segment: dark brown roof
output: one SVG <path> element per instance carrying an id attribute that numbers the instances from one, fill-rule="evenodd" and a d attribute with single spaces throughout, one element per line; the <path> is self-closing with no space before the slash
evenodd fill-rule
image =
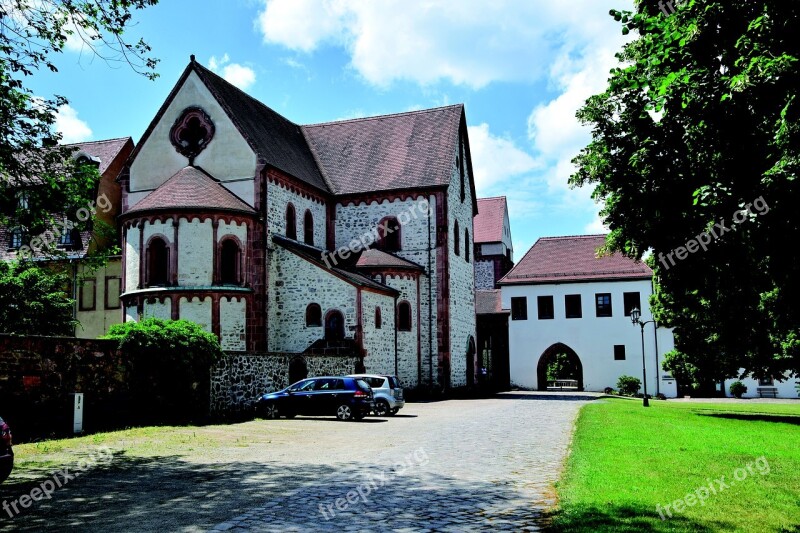
<path id="1" fill-rule="evenodd" d="M 222 107 L 256 154 L 268 164 L 323 191 L 329 190 L 309 148 L 300 127 L 193 60 L 188 66 L 144 134 L 130 158 L 135 158 L 140 148 L 152 132 L 181 86 L 192 71 L 197 74 Z"/>
<path id="2" fill-rule="evenodd" d="M 475 290 L 475 311 L 477 315 L 504 314 L 509 314 L 510 310 L 503 310 L 502 307 L 501 292 L 498 288 L 494 290 Z"/>
<path id="3" fill-rule="evenodd" d="M 169 209 L 197 208 L 255 213 L 254 209 L 240 199 L 202 169 L 198 167 L 184 167 L 155 190 L 128 210 L 125 214 L 145 211 Z"/>
<path id="4" fill-rule="evenodd" d="M 325 250 L 299 242 L 277 234 L 273 234 L 273 242 L 295 253 L 309 262 L 324 270 L 329 271 L 353 285 L 368 288 L 393 295 L 399 294 L 397 290 L 389 287 L 360 274 L 336 267 L 330 267 L 326 265 L 323 259 L 324 254 L 329 254 Z"/>
<path id="5" fill-rule="evenodd" d="M 513 269 L 499 281 L 499 284 L 521 284 L 560 283 L 576 281 L 647 279 L 652 277 L 652 270 L 645 264 L 617 253 L 598 257 L 598 251 L 605 243 L 605 235 L 578 236 L 540 238 Z"/>
<path id="6" fill-rule="evenodd" d="M 303 130 L 328 181 L 336 195 L 442 186 L 450 184 L 453 161 L 456 154 L 464 105 L 453 105 L 434 109 L 303 126 Z"/>
<path id="7" fill-rule="evenodd" d="M 478 206 L 478 215 L 473 219 L 474 231 L 474 240 L 476 244 L 494 242 L 502 242 L 503 238 L 503 230 L 505 222 L 506 204 L 506 197 L 485 198 L 480 198 L 477 200 Z"/>
<path id="8" fill-rule="evenodd" d="M 362 252 L 355 265 L 358 268 L 365 268 L 365 269 L 390 267 L 397 268 L 423 270 L 422 266 L 394 255 L 377 249 L 369 249 Z"/>
<path id="9" fill-rule="evenodd" d="M 112 139 L 69 144 L 64 146 L 76 149 L 75 154 L 84 153 L 96 159 L 99 159 L 99 172 L 102 176 L 115 159 L 123 150 L 128 143 L 132 144 L 132 139 L 129 137 Z"/>

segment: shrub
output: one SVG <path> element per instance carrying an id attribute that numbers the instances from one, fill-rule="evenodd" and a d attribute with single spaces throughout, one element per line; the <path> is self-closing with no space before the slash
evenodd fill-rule
<path id="1" fill-rule="evenodd" d="M 223 354 L 216 336 L 195 323 L 184 320 L 173 321 L 150 318 L 140 322 L 131 322 L 113 325 L 105 338 L 117 340 L 128 370 L 130 393 L 136 409 L 141 414 L 143 421 L 171 422 L 188 420 L 207 415 L 210 395 L 210 369 Z"/>
<path id="2" fill-rule="evenodd" d="M 613 388 L 609 387 L 605 387 L 604 392 L 605 394 L 609 395 L 613 394 L 614 390 Z"/>
<path id="3" fill-rule="evenodd" d="M 617 384 L 617 388 L 621 395 L 632 396 L 636 394 L 641 387 L 641 381 L 637 378 L 630 376 L 624 375 L 619 377 Z"/>
<path id="4" fill-rule="evenodd" d="M 741 381 L 735 381 L 729 386 L 729 390 L 732 396 L 737 398 L 741 398 L 743 394 L 747 393 L 748 389 Z"/>

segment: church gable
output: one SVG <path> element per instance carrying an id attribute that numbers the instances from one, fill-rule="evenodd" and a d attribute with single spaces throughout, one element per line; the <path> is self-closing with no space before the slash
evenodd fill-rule
<path id="1" fill-rule="evenodd" d="M 129 205 L 133 205 L 183 168 L 191 164 L 202 167 L 250 205 L 253 205 L 253 182 L 256 171 L 256 154 L 223 108 L 194 70 L 190 68 L 183 76 L 136 149 L 130 168 L 130 194 Z"/>

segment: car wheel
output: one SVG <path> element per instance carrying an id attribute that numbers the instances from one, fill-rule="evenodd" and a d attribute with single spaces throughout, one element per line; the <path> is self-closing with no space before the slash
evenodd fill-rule
<path id="1" fill-rule="evenodd" d="M 262 413 L 264 418 L 271 419 L 276 419 L 280 417 L 279 412 L 277 407 L 274 403 L 270 403 L 265 405 L 262 409 Z"/>
<path id="2" fill-rule="evenodd" d="M 349 405 L 345 404 L 341 404 L 337 409 L 336 414 L 337 418 L 344 421 L 353 420 L 354 418 L 354 414 L 352 409 Z"/>
<path id="3" fill-rule="evenodd" d="M 392 416 L 396 415 L 399 412 L 400 408 L 394 408 L 389 411 L 389 415 Z"/>
<path id="4" fill-rule="evenodd" d="M 380 399 L 375 402 L 374 413 L 378 416 L 388 416 L 391 410 L 388 402 L 384 399 Z"/>

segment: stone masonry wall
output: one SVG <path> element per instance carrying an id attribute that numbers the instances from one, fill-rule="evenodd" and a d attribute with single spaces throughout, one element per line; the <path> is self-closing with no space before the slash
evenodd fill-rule
<path id="1" fill-rule="evenodd" d="M 395 216 L 402 225 L 401 232 L 401 250 L 395 255 L 420 265 L 426 270 L 420 281 L 420 317 L 416 316 L 416 302 L 411 303 L 415 328 L 421 326 L 420 337 L 422 360 L 422 384 L 428 384 L 431 380 L 436 381 L 438 361 L 437 324 L 437 299 L 436 232 L 435 215 L 437 207 L 434 195 L 421 195 L 404 200 L 361 202 L 336 205 L 335 235 L 337 247 L 346 246 L 353 240 L 370 234 L 385 216 Z M 413 380 L 408 383 L 416 383 L 416 331 L 415 329 L 413 348 Z M 404 344 L 399 342 L 399 347 L 404 346 L 407 350 L 411 346 L 408 342 Z M 386 284 L 396 289 L 389 278 Z"/>
<path id="2" fill-rule="evenodd" d="M 467 367 L 466 357 L 469 338 L 476 339 L 476 322 L 474 304 L 475 275 L 473 266 L 474 258 L 473 201 L 470 184 L 473 178 L 469 174 L 469 168 L 466 164 L 464 183 L 465 194 L 463 202 L 461 198 L 461 179 L 458 167 L 454 163 L 451 182 L 447 192 L 449 227 L 449 269 L 448 273 L 450 288 L 450 365 L 451 369 L 450 384 L 454 387 L 467 385 L 466 371 Z M 454 224 L 457 219 L 459 230 L 459 254 L 455 255 L 454 242 Z M 459 159 L 464 162 L 467 156 L 461 143 L 462 147 Z M 465 248 L 468 244 L 469 248 L 469 263 L 465 258 Z M 465 228 L 469 234 L 469 243 L 465 242 Z"/>
<path id="3" fill-rule="evenodd" d="M 296 217 L 296 234 L 298 242 L 304 242 L 304 219 L 306 210 L 310 210 L 313 216 L 314 230 L 314 246 L 325 249 L 326 241 L 326 207 L 321 203 L 291 191 L 273 181 L 268 181 L 267 202 L 267 226 L 270 234 L 275 233 L 286 237 L 286 211 L 289 201 L 294 205 Z"/>
<path id="4" fill-rule="evenodd" d="M 273 244 L 274 249 L 270 263 L 269 312 L 269 350 L 275 352 L 303 352 L 315 341 L 324 337 L 324 327 L 307 327 L 305 319 L 306 307 L 312 302 L 320 305 L 324 324 L 324 318 L 327 312 L 337 308 L 345 317 L 345 337 L 353 338 L 357 323 L 356 308 L 356 287 L 333 275 L 280 246 Z"/>
<path id="5" fill-rule="evenodd" d="M 251 410 L 259 397 L 264 394 L 285 388 L 289 385 L 289 364 L 297 358 L 303 359 L 308 370 L 308 377 L 327 375 L 344 375 L 354 373 L 359 358 L 355 356 L 326 356 L 308 355 L 302 356 L 294 354 L 232 355 L 228 354 L 211 370 L 211 413 L 239 412 Z"/>
<path id="6" fill-rule="evenodd" d="M 495 289 L 494 268 L 494 263 L 491 261 L 476 261 L 474 266 L 475 270 L 475 288 L 478 290 L 490 290 Z"/>
<path id="7" fill-rule="evenodd" d="M 394 298 L 389 296 L 369 291 L 362 290 L 361 302 L 362 306 L 362 318 L 364 346 L 366 353 L 364 362 L 367 372 L 385 374 L 394 374 L 395 370 L 394 344 L 395 334 L 394 307 Z M 375 323 L 375 308 L 381 308 L 381 328 L 377 329 Z"/>

